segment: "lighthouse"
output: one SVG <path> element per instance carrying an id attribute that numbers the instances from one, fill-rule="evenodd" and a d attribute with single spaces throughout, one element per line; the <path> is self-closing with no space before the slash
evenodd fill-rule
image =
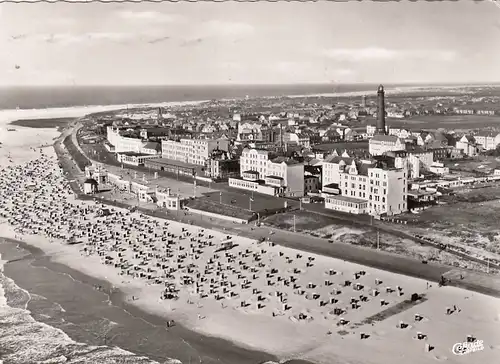
<path id="1" fill-rule="evenodd" d="M 385 94 L 383 85 L 378 86 L 377 97 L 377 116 L 376 129 L 375 134 L 378 135 L 385 135 L 386 133 L 385 110 Z"/>

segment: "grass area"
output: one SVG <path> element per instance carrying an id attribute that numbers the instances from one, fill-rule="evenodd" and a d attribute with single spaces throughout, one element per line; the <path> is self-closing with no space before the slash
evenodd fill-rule
<path id="1" fill-rule="evenodd" d="M 35 128 L 64 128 L 76 118 L 49 118 L 47 119 L 24 119 L 13 121 L 8 125 L 11 125 L 24 127 Z"/>
<path id="2" fill-rule="evenodd" d="M 500 127 L 500 116 L 464 115 L 439 115 L 419 115 L 405 119 L 395 119 L 387 118 L 387 124 L 391 127 L 400 127 L 416 129 L 424 129 L 433 130 L 441 128 L 448 129 L 480 129 L 490 127 Z"/>
<path id="3" fill-rule="evenodd" d="M 411 218 L 418 221 L 414 223 L 410 223 L 400 228 L 411 234 L 418 234 L 445 244 L 450 244 L 458 247 L 468 254 L 484 258 L 489 257 L 493 263 L 500 262 L 500 226 L 498 222 L 500 218 L 500 201 L 498 199 L 484 202 L 460 202 L 432 207 L 418 214 L 412 214 Z M 459 198 L 480 199 L 481 195 L 473 195 L 469 193 Z M 500 187 L 497 187 L 496 192 L 490 191 L 492 197 L 500 197 Z M 477 193 L 487 189 L 478 189 Z"/>
<path id="4" fill-rule="evenodd" d="M 479 156 L 472 159 L 464 160 L 448 161 L 444 164 L 450 168 L 450 171 L 468 172 L 475 175 L 488 174 L 492 172 L 495 169 L 500 167 L 500 158 L 492 156 Z"/>
<path id="5" fill-rule="evenodd" d="M 194 209 L 208 212 L 225 216 L 233 217 L 249 221 L 254 215 L 251 211 L 242 209 L 238 207 L 230 206 L 232 205 L 220 204 L 220 203 L 205 199 L 195 199 L 187 202 L 187 207 Z"/>
<path id="6" fill-rule="evenodd" d="M 466 260 L 434 247 L 420 244 L 412 240 L 403 238 L 380 231 L 378 234 L 376 228 L 367 226 L 361 227 L 344 222 L 340 222 L 333 218 L 306 211 L 296 211 L 270 216 L 262 220 L 266 225 L 270 225 L 282 229 L 292 231 L 295 217 L 295 230 L 304 234 L 321 238 L 327 240 L 332 244 L 343 243 L 360 246 L 372 249 L 379 249 L 383 251 L 413 258 L 420 261 L 435 262 L 455 267 L 483 271 L 485 267 L 477 263 Z M 398 227 L 406 233 L 412 233 L 411 225 L 399 225 L 391 224 L 391 228 Z M 429 221 L 441 221 L 440 213 L 433 217 L 429 218 Z M 419 228 L 417 233 L 425 232 L 425 228 Z M 412 218 L 420 216 L 411 214 Z M 439 234 L 436 238 L 440 241 Z M 428 229 L 434 229 L 430 225 Z"/>
<path id="7" fill-rule="evenodd" d="M 239 209 L 250 210 L 261 213 L 262 215 L 266 215 L 266 210 L 270 212 L 282 209 L 284 208 L 284 199 L 277 198 L 272 196 L 258 194 L 243 190 L 234 190 L 230 191 L 224 190 L 221 197 L 220 191 L 206 193 L 204 199 L 209 200 L 218 204 L 223 203 L 221 204 Z M 292 205 L 289 200 L 288 206 Z M 253 199 L 253 201 L 249 200 Z"/>
<path id="8" fill-rule="evenodd" d="M 295 227 L 296 231 L 308 231 L 317 230 L 332 225 L 332 218 L 325 216 L 302 210 L 302 211 L 289 212 L 281 214 L 277 214 L 267 217 L 262 221 L 266 224 L 274 226 L 281 229 L 288 230 L 293 229 L 294 223 L 294 215 L 295 217 Z"/>

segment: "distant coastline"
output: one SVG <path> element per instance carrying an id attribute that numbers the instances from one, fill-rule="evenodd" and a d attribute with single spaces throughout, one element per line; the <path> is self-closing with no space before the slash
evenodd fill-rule
<path id="1" fill-rule="evenodd" d="M 56 108 L 88 107 L 118 105 L 141 105 L 184 102 L 198 102 L 202 100 L 240 99 L 247 97 L 282 97 L 319 96 L 354 96 L 372 93 L 378 85 L 372 84 L 304 84 L 302 85 L 230 85 L 208 86 L 57 86 L 15 87 L 0 87 L 0 110 L 24 110 Z M 495 84 L 453 84 L 430 85 L 420 84 L 384 84 L 388 93 L 424 90 L 432 90 L 473 87 L 495 87 Z"/>

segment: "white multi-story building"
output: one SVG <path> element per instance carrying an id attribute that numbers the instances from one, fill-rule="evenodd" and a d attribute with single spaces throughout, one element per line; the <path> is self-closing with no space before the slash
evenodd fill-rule
<path id="1" fill-rule="evenodd" d="M 229 146 L 229 141 L 226 139 L 215 139 L 211 140 L 205 139 L 181 139 L 180 141 L 166 140 L 162 140 L 162 157 L 168 159 L 180 161 L 187 163 L 199 165 L 205 165 L 206 160 L 209 158 L 213 150 L 217 149 L 228 152 Z"/>
<path id="2" fill-rule="evenodd" d="M 304 195 L 304 165 L 292 159 L 281 157 L 276 157 L 267 150 L 251 149 L 245 148 L 242 152 L 240 159 L 240 178 L 229 178 L 229 185 L 232 187 L 251 190 L 262 193 L 283 196 L 300 197 Z"/>
<path id="3" fill-rule="evenodd" d="M 392 169 L 370 168 L 368 171 L 370 187 L 369 206 L 370 214 L 375 215 L 386 214 L 390 216 L 399 214 L 407 211 L 407 184 L 408 186 L 407 171 L 404 169 Z"/>
<path id="4" fill-rule="evenodd" d="M 244 148 L 240 157 L 240 172 L 251 171 L 258 172 L 258 179 L 264 179 L 267 174 L 267 165 L 269 158 L 274 156 L 270 155 L 269 151 L 256 149 L 250 149 Z"/>
<path id="5" fill-rule="evenodd" d="M 475 142 L 480 145 L 483 149 L 488 150 L 494 150 L 500 143 L 500 133 L 486 132 L 480 132 L 474 135 Z"/>
<path id="6" fill-rule="evenodd" d="M 456 149 L 461 150 L 462 150 L 465 155 L 471 157 L 472 157 L 476 156 L 479 152 L 479 148 L 477 143 L 474 137 L 470 135 L 464 135 L 460 140 L 456 142 Z"/>
<path id="7" fill-rule="evenodd" d="M 340 174 L 344 169 L 346 165 L 352 162 L 352 158 L 345 158 L 337 156 L 331 156 L 326 157 L 322 163 L 322 186 L 324 187 L 333 184 L 340 184 Z"/>
<path id="8" fill-rule="evenodd" d="M 406 150 L 406 145 L 404 140 L 393 135 L 375 135 L 369 141 L 369 153 L 374 156 L 381 155 L 389 151 L 393 151 Z"/>
<path id="9" fill-rule="evenodd" d="M 325 197 L 325 208 L 357 214 L 367 213 L 371 215 L 378 215 L 385 214 L 390 216 L 402 213 L 407 211 L 407 171 L 403 168 L 382 168 L 378 167 L 373 164 L 364 164 L 353 160 L 350 165 L 346 167 L 344 171 L 340 173 L 340 186 L 341 196 L 330 195 Z"/>
<path id="10" fill-rule="evenodd" d="M 116 129 L 111 126 L 107 126 L 107 139 L 109 143 L 113 146 L 116 153 L 125 152 L 130 152 L 141 153 L 144 143 L 141 139 L 137 138 L 125 137 L 120 134 L 119 129 Z"/>

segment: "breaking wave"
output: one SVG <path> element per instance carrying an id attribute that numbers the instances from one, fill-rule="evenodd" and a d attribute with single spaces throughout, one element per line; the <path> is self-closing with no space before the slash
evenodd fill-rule
<path id="1" fill-rule="evenodd" d="M 116 347 L 102 346 L 94 346 L 74 341 L 61 330 L 35 320 L 27 308 L 30 301 L 39 298 L 22 289 L 11 279 L 3 275 L 0 265 L 0 364 L 57 364 L 61 363 L 70 364 L 76 363 L 129 364 L 151 364 L 158 363 L 148 358 L 134 354 Z M 177 360 L 169 360 L 164 364 L 183 364 Z"/>

